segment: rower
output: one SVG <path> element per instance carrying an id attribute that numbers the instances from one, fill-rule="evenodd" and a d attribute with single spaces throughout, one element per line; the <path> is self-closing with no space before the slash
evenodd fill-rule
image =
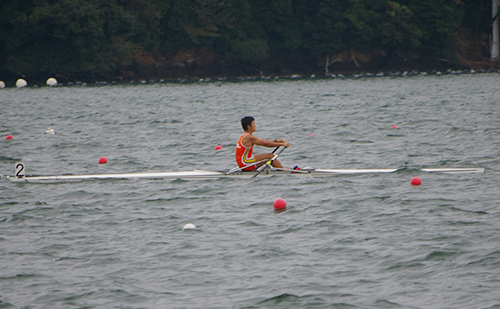
<path id="1" fill-rule="evenodd" d="M 253 135 L 256 130 L 255 118 L 248 116 L 241 119 L 241 124 L 245 133 L 241 135 L 237 143 L 236 148 L 235 155 L 238 166 L 241 167 L 252 165 L 242 170 L 253 170 L 264 164 L 264 162 L 254 165 L 251 164 L 259 161 L 268 160 L 273 158 L 273 153 L 266 153 L 253 156 L 253 146 L 256 145 L 267 147 L 281 147 L 279 146 L 290 147 L 289 143 L 282 139 L 277 139 L 273 141 L 261 139 Z M 278 160 L 273 160 L 272 166 L 278 168 L 284 168 Z"/>

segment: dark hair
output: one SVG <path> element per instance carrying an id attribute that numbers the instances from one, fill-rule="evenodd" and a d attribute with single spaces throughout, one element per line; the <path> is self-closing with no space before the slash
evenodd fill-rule
<path id="1" fill-rule="evenodd" d="M 246 131 L 251 124 L 255 119 L 254 118 L 250 116 L 247 116 L 241 119 L 241 124 L 243 128 L 244 131 Z"/>

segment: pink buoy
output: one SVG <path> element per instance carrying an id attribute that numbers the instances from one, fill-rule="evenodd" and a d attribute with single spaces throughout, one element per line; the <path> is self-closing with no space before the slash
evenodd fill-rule
<path id="1" fill-rule="evenodd" d="M 279 210 L 285 208 L 287 205 L 285 200 L 280 198 L 276 200 L 273 205 L 275 210 Z"/>
<path id="2" fill-rule="evenodd" d="M 421 185 L 421 179 L 417 177 L 413 177 L 415 178 L 412 178 L 411 183 L 411 185 L 417 186 Z"/>

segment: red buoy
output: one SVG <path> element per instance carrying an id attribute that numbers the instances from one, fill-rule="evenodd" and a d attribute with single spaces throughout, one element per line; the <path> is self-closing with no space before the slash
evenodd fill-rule
<path id="1" fill-rule="evenodd" d="M 416 186 L 421 185 L 421 179 L 417 177 L 414 177 L 413 179 L 412 177 L 411 184 L 412 185 Z"/>
<path id="2" fill-rule="evenodd" d="M 6 140 L 14 139 L 13 138 L 13 136 L 9 134 L 9 135 L 6 136 Z"/>
<path id="3" fill-rule="evenodd" d="M 215 148 L 215 150 L 221 150 L 223 147 L 221 145 L 217 145 Z"/>
<path id="4" fill-rule="evenodd" d="M 286 208 L 286 201 L 283 199 L 280 198 L 276 200 L 273 205 L 275 210 L 279 210 L 285 208 Z"/>
<path id="5" fill-rule="evenodd" d="M 106 164 L 108 161 L 106 157 L 101 157 L 99 160 L 99 164 Z"/>

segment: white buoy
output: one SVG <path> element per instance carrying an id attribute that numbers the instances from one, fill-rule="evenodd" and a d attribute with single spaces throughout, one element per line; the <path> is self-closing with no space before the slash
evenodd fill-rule
<path id="1" fill-rule="evenodd" d="M 183 229 L 195 229 L 196 227 L 195 225 L 191 223 L 188 223 L 184 225 Z"/>
<path id="2" fill-rule="evenodd" d="M 0 89 L 6 88 L 5 87 L 5 83 L 2 81 L 0 81 Z"/>
<path id="3" fill-rule="evenodd" d="M 58 83 L 56 79 L 52 77 L 48 79 L 47 78 L 46 84 L 47 86 L 54 87 L 58 85 Z"/>
<path id="4" fill-rule="evenodd" d="M 50 127 L 46 130 L 45 134 L 47 134 L 54 135 L 55 133 L 54 129 Z"/>
<path id="5" fill-rule="evenodd" d="M 16 87 L 18 88 L 22 88 L 27 86 L 27 84 L 26 80 L 25 80 L 21 78 L 17 80 L 16 83 Z"/>

